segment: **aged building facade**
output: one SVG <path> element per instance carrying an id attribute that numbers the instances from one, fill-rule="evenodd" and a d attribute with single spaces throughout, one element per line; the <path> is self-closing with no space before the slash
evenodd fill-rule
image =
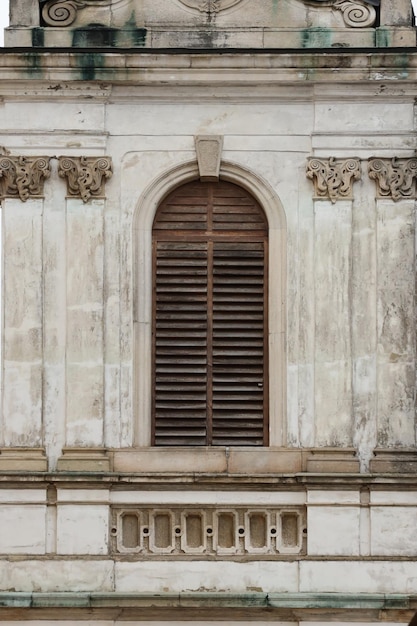
<path id="1" fill-rule="evenodd" d="M 11 0 L 11 18 L 0 60 L 0 185 L 2 240 L 2 294 L 0 490 L 0 619 L 6 622 L 91 624 L 102 626 L 126 623 L 345 623 L 407 623 L 417 606 L 416 350 L 415 211 L 417 188 L 416 125 L 417 53 L 411 1 L 405 0 Z"/>

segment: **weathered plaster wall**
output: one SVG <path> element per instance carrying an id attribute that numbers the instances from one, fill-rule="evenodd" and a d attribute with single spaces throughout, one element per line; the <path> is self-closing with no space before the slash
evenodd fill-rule
<path id="1" fill-rule="evenodd" d="M 206 593 L 233 594 L 253 605 L 258 599 L 270 614 L 293 622 L 322 620 L 405 623 L 417 595 L 414 379 L 415 370 L 415 189 L 408 198 L 380 197 L 368 173 L 368 157 L 411 159 L 415 152 L 415 56 L 339 55 L 336 60 L 298 55 L 189 55 L 101 55 L 102 68 L 70 54 L 24 56 L 4 54 L 0 131 L 0 143 L 14 155 L 51 156 L 51 176 L 44 182 L 45 195 L 23 201 L 9 195 L 2 203 L 4 269 L 3 274 L 4 376 L 0 461 L 0 581 L 1 603 L 27 620 L 36 604 L 49 619 L 72 618 L 62 603 L 99 623 L 107 601 L 115 612 L 107 621 L 117 624 L 123 607 L 134 601 L 139 621 L 143 607 L 160 619 L 155 602 L 161 602 L 165 611 L 204 604 Z M 271 413 L 280 443 L 268 449 L 152 449 L 141 428 L 142 407 L 149 409 L 151 388 L 138 387 L 139 372 L 150 368 L 150 351 L 138 349 L 135 325 L 151 303 L 151 282 L 136 284 L 138 257 L 149 276 L 150 250 L 146 248 L 138 212 L 157 209 L 142 202 L 157 185 L 177 171 L 198 173 L 194 141 L 197 135 L 222 135 L 224 172 L 247 178 L 261 189 L 276 231 L 270 280 L 283 282 L 285 309 L 284 368 L 271 370 L 271 386 L 284 385 L 284 412 Z M 208 528 L 209 555 L 181 550 L 181 525 L 171 553 L 155 552 L 144 523 L 139 532 L 145 550 L 120 551 L 118 514 L 148 515 L 151 509 L 184 521 L 190 511 L 214 516 L 222 512 L 243 525 L 231 533 L 241 552 L 232 545 L 219 554 Z M 85 202 L 67 193 L 66 181 L 58 175 L 58 157 L 111 156 L 114 170 L 103 195 Z M 357 158 L 361 176 L 342 199 L 320 195 L 305 174 L 308 156 L 323 160 Z M 243 551 L 251 511 L 270 523 L 266 544 Z M 297 517 L 296 542 L 279 546 L 283 511 Z M 286 254 L 281 254 L 279 232 L 281 207 L 286 217 Z M 231 618 L 246 620 L 247 605 L 232 605 Z M 271 316 L 278 316 L 282 302 L 270 299 Z M 361 604 L 353 617 L 351 604 L 357 595 Z M 146 600 L 140 593 L 161 596 Z"/>
<path id="2" fill-rule="evenodd" d="M 374 447 L 413 446 L 415 442 L 414 403 L 415 341 L 414 314 L 414 200 L 375 199 L 375 185 L 366 174 L 368 156 L 412 156 L 410 138 L 414 130 L 414 103 L 350 103 L 347 109 L 338 102 L 186 102 L 148 102 L 134 96 L 120 102 L 114 90 L 114 103 L 70 103 L 62 99 L 40 106 L 27 102 L 6 101 L 0 123 L 0 143 L 17 154 L 109 154 L 114 160 L 114 177 L 106 184 L 106 200 L 65 199 L 65 183 L 54 176 L 47 183 L 45 200 L 4 201 L 5 375 L 3 406 L 3 435 L 6 446 L 47 446 L 53 465 L 63 446 L 125 447 L 133 445 L 138 417 L 134 404 L 135 374 L 134 297 L 149 303 L 150 287 L 135 286 L 133 226 L 139 199 L 151 182 L 182 163 L 195 160 L 194 135 L 217 134 L 224 136 L 223 159 L 248 169 L 266 181 L 283 204 L 287 221 L 287 414 L 283 420 L 284 446 L 358 446 L 365 468 Z M 343 158 L 358 156 L 362 161 L 362 180 L 354 183 L 353 201 L 313 200 L 313 187 L 305 176 L 306 158 L 313 154 L 320 157 L 331 154 Z M 137 368 L 150 368 L 150 354 L 137 354 Z M 271 371 L 272 385 L 280 372 Z"/>

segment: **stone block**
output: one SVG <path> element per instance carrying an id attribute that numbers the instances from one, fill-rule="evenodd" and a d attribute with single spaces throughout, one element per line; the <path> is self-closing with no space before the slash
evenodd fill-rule
<path id="1" fill-rule="evenodd" d="M 393 490 L 386 490 L 381 491 L 373 490 L 370 493 L 370 504 L 373 505 L 393 506 L 397 505 L 412 506 L 417 506 L 417 491 L 407 491 L 401 490 L 397 487 Z"/>
<path id="2" fill-rule="evenodd" d="M 412 3 L 408 0 L 384 0 L 381 3 L 381 25 L 384 26 L 392 25 L 399 26 L 411 26 L 413 14 Z"/>
<path id="3" fill-rule="evenodd" d="M 281 561 L 257 563 L 257 562 L 240 563 L 226 562 L 188 561 L 186 569 L 183 562 L 162 561 L 164 562 L 116 562 L 115 567 L 115 583 L 117 592 L 135 592 L 160 593 L 168 589 L 172 592 L 180 593 L 186 591 L 193 592 L 203 589 L 214 591 L 244 593 L 250 590 L 262 592 L 276 591 L 289 592 L 297 590 L 298 582 L 297 576 L 298 568 L 297 563 Z"/>
<path id="4" fill-rule="evenodd" d="M 243 474 L 248 476 L 261 474 L 288 473 L 296 473 L 302 471 L 302 454 L 300 450 L 279 448 L 245 449 L 233 447 L 229 449 L 228 466 L 228 472 L 231 474 Z"/>
<path id="5" fill-rule="evenodd" d="M 67 560 L 63 559 L 55 560 L 33 560 L 28 559 L 15 561 L 0 561 L 0 591 L 8 591 L 18 589 L 23 592 L 81 592 L 85 591 L 92 592 L 97 591 L 104 592 L 113 590 L 113 562 L 109 560 Z"/>
<path id="6" fill-rule="evenodd" d="M 181 505 L 185 506 L 202 505 L 215 505 L 223 507 L 232 506 L 272 506 L 291 507 L 305 504 L 306 500 L 305 490 L 293 491 L 268 491 L 264 490 L 214 491 L 199 491 L 182 488 L 174 490 L 147 490 L 111 491 L 110 498 L 112 505 L 141 505 L 152 506 Z"/>
<path id="7" fill-rule="evenodd" d="M 88 504 L 92 503 L 101 504 L 107 504 L 109 501 L 109 492 L 108 488 L 98 489 L 89 489 L 81 488 L 77 489 L 65 488 L 57 488 L 57 503 L 69 503 Z"/>
<path id="8" fill-rule="evenodd" d="M 382 47 L 416 47 L 416 32 L 414 27 L 403 27 L 389 28 L 383 27 L 376 29 L 376 44 Z"/>
<path id="9" fill-rule="evenodd" d="M 348 489 L 344 490 L 338 489 L 309 489 L 307 493 L 307 503 L 317 505 L 359 505 L 360 501 L 360 491 Z"/>
<path id="10" fill-rule="evenodd" d="M 39 7 L 30 0 L 12 0 L 10 3 L 10 24 L 13 26 L 28 27 L 39 26 Z"/>
<path id="11" fill-rule="evenodd" d="M 226 473 L 227 467 L 226 450 L 223 448 L 190 447 L 186 448 L 140 448 L 113 452 L 113 472 L 158 473 L 178 473 L 182 474 L 193 473 Z"/>
<path id="12" fill-rule="evenodd" d="M 58 459 L 57 466 L 57 471 L 80 472 L 108 472 L 110 469 L 110 459 L 107 450 L 100 448 L 64 448 L 62 456 Z"/>
<path id="13" fill-rule="evenodd" d="M 395 474 L 403 473 L 408 474 L 415 474 L 417 471 L 417 451 L 412 449 L 399 450 L 389 449 L 374 449 L 374 456 L 370 462 L 370 472 L 374 473 Z"/>
<path id="14" fill-rule="evenodd" d="M 304 452 L 306 472 L 317 473 L 359 473 L 359 461 L 356 457 L 356 451 L 352 448 L 317 448 Z"/>
<path id="15" fill-rule="evenodd" d="M 360 552 L 359 537 L 360 539 L 360 512 L 359 507 L 333 506 L 309 506 L 307 523 L 308 531 L 308 535 L 307 539 L 308 543 L 307 551 L 309 555 L 332 556 L 358 556 Z"/>
<path id="16" fill-rule="evenodd" d="M 390 506 L 373 506 L 370 513 L 371 529 L 371 556 L 380 556 L 413 557 L 417 556 L 417 545 L 416 541 L 417 531 L 417 506 Z"/>
<path id="17" fill-rule="evenodd" d="M 108 507 L 104 505 L 68 504 L 60 504 L 57 508 L 57 550 L 58 554 L 67 555 L 103 555 L 108 553 L 109 516 Z"/>
<path id="18" fill-rule="evenodd" d="M 414 593 L 417 583 L 417 573 L 414 561 L 370 560 L 359 560 L 349 561 L 345 559 L 336 561 L 329 560 L 323 561 L 305 561 L 300 563 L 299 582 L 301 592 L 316 592 L 360 594 L 365 588 L 368 593 L 374 593 L 401 594 Z"/>
<path id="19" fill-rule="evenodd" d="M 0 538 L 0 553 L 5 554 L 34 554 L 38 555 L 45 554 L 46 546 L 45 542 L 46 534 L 46 507 L 41 505 L 8 505 L 2 504 L 0 507 L 0 525 L 1 529 Z"/>
<path id="20" fill-rule="evenodd" d="M 394 116 L 390 113 L 391 109 L 389 103 L 381 102 L 375 103 L 371 111 L 367 104 L 359 102 L 351 102 L 348 107 L 341 103 L 317 103 L 316 108 L 316 132 L 330 131 L 334 130 L 334 120 L 339 119 L 343 119 L 344 132 L 355 132 L 363 130 L 369 132 L 382 133 L 385 131 L 400 131 L 412 128 L 412 108 L 409 103 L 401 102 L 395 103 L 398 108 L 398 117 Z"/>
<path id="21" fill-rule="evenodd" d="M 46 472 L 48 469 L 48 460 L 44 448 L 23 448 L 0 448 L 0 471 L 23 471 Z"/>

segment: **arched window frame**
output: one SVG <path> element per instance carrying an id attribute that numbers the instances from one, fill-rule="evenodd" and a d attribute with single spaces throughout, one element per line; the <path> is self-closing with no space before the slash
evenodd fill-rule
<path id="1" fill-rule="evenodd" d="M 199 179 L 199 170 L 196 162 L 192 161 L 178 166 L 160 176 L 146 189 L 137 205 L 133 229 L 135 258 L 133 279 L 134 283 L 134 381 L 135 430 L 134 445 L 141 447 L 151 446 L 152 400 L 152 288 L 153 284 L 152 267 L 152 230 L 154 218 L 158 207 L 165 197 L 179 185 Z M 285 349 L 286 315 L 286 226 L 285 213 L 278 197 L 274 191 L 261 177 L 249 170 L 233 163 L 222 161 L 220 172 L 220 179 L 240 186 L 248 191 L 259 203 L 267 216 L 269 231 L 268 324 L 269 363 L 269 447 L 282 447 L 286 438 L 285 418 L 286 396 L 286 353 Z"/>

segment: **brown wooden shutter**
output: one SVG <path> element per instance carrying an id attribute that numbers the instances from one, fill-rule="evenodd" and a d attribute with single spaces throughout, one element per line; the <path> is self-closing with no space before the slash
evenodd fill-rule
<path id="1" fill-rule="evenodd" d="M 231 183 L 198 183 L 184 185 L 171 194 L 158 209 L 153 228 L 154 272 L 154 352 L 153 445 L 266 445 L 268 429 L 267 414 L 267 340 L 266 336 L 267 234 L 266 219 L 259 205 L 246 191 Z"/>

